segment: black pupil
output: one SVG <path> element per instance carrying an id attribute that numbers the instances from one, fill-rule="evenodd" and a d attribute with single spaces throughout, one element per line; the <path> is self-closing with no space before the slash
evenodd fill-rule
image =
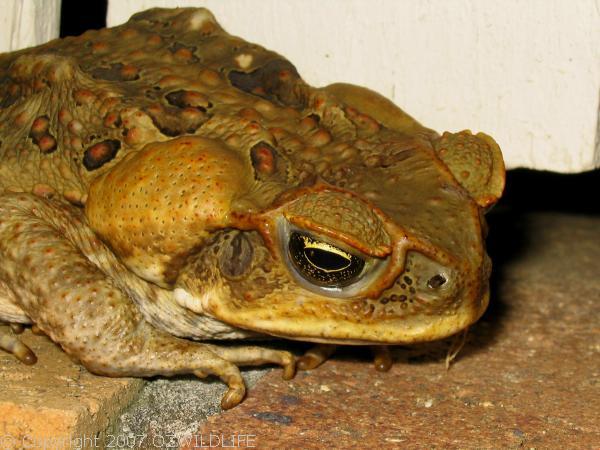
<path id="1" fill-rule="evenodd" d="M 364 260 L 339 248 L 303 233 L 293 232 L 290 237 L 289 244 L 289 252 L 292 261 L 302 276 L 314 284 L 326 287 L 342 287 L 352 283 L 361 273 L 365 264 Z"/>

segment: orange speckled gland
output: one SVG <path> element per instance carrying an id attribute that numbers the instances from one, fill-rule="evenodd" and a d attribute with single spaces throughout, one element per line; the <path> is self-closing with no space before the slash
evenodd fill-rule
<path id="1" fill-rule="evenodd" d="M 147 53 L 142 50 L 135 50 L 133 51 L 128 53 L 128 57 L 132 60 L 136 60 L 143 59 L 147 57 Z"/>
<path id="2" fill-rule="evenodd" d="M 68 190 L 63 193 L 64 197 L 70 202 L 74 204 L 83 204 L 82 200 L 83 198 L 82 193 L 76 190 Z"/>
<path id="3" fill-rule="evenodd" d="M 301 119 L 298 125 L 298 128 L 300 132 L 305 133 L 314 129 L 318 126 L 318 122 L 317 121 L 314 117 L 308 116 Z"/>
<path id="4" fill-rule="evenodd" d="M 180 114 L 181 118 L 187 121 L 194 122 L 198 121 L 205 117 L 204 113 L 192 107 L 190 107 L 182 110 Z"/>
<path id="5" fill-rule="evenodd" d="M 255 122 L 251 122 L 244 128 L 244 132 L 245 132 L 252 135 L 256 134 L 262 130 L 263 130 L 262 126 L 259 123 Z"/>
<path id="6" fill-rule="evenodd" d="M 48 130 L 49 124 L 49 120 L 47 116 L 40 116 L 33 121 L 31 128 L 31 133 L 34 134 L 38 134 L 43 133 Z"/>
<path id="7" fill-rule="evenodd" d="M 86 89 L 82 89 L 74 92 L 73 96 L 76 102 L 83 104 L 89 105 L 93 103 L 96 99 L 96 95 L 91 91 Z"/>
<path id="8" fill-rule="evenodd" d="M 326 103 L 326 101 L 323 97 L 317 96 L 314 101 L 314 108 L 318 110 L 319 109 L 323 107 Z"/>
<path id="9" fill-rule="evenodd" d="M 373 134 L 379 132 L 380 128 L 380 124 L 370 116 L 364 114 L 360 114 L 357 119 L 357 125 L 362 128 L 366 130 L 369 134 Z"/>
<path id="10" fill-rule="evenodd" d="M 41 197 L 49 198 L 55 194 L 55 189 L 50 186 L 46 184 L 37 184 L 33 186 L 32 192 L 36 195 L 37 195 Z"/>
<path id="11" fill-rule="evenodd" d="M 135 79 L 138 75 L 139 71 L 136 67 L 130 64 L 125 64 L 122 68 L 120 72 L 124 80 L 131 80 Z"/>
<path id="12" fill-rule="evenodd" d="M 38 147 L 39 147 L 41 152 L 44 153 L 49 153 L 57 149 L 57 143 L 54 137 L 50 135 L 46 134 L 41 137 L 37 143 Z"/>
<path id="13" fill-rule="evenodd" d="M 110 151 L 109 147 L 107 144 L 103 143 L 99 143 L 94 145 L 88 150 L 90 157 L 97 160 L 101 159 L 107 155 Z"/>
<path id="14" fill-rule="evenodd" d="M 139 33 L 138 31 L 132 28 L 126 28 L 120 33 L 120 37 L 124 39 L 129 39 L 138 35 Z"/>
<path id="15" fill-rule="evenodd" d="M 109 127 L 115 127 L 118 122 L 120 118 L 118 114 L 113 112 L 114 113 L 108 113 L 105 118 L 104 121 L 104 126 L 108 128 Z"/>
<path id="16" fill-rule="evenodd" d="M 331 135 L 328 131 L 323 129 L 319 129 L 313 134 L 308 138 L 308 143 L 314 146 L 319 147 L 323 146 L 331 142 Z"/>
<path id="17" fill-rule="evenodd" d="M 61 125 L 65 126 L 72 120 L 72 116 L 70 112 L 65 108 L 61 108 L 58 113 L 58 119 Z"/>
<path id="18" fill-rule="evenodd" d="M 247 120 L 252 121 L 259 121 L 262 117 L 262 115 L 252 108 L 242 108 L 238 113 L 239 116 Z"/>
<path id="19" fill-rule="evenodd" d="M 186 80 L 178 76 L 174 75 L 167 75 L 160 79 L 157 84 L 162 88 L 165 89 L 175 86 L 184 85 L 186 84 Z"/>
<path id="20" fill-rule="evenodd" d="M 259 146 L 253 150 L 252 156 L 256 161 L 254 165 L 255 169 L 262 173 L 269 174 L 273 173 L 275 170 L 275 159 L 271 149 L 265 146 Z"/>
<path id="21" fill-rule="evenodd" d="M 202 82 L 211 87 L 216 87 L 220 85 L 223 81 L 220 75 L 216 72 L 208 69 L 204 69 L 200 71 L 199 77 Z"/>
<path id="22" fill-rule="evenodd" d="M 182 99 L 183 103 L 187 106 L 192 107 L 202 107 L 206 108 L 209 104 L 208 98 L 203 94 L 199 92 L 195 91 L 188 91 L 183 92 Z"/>
<path id="23" fill-rule="evenodd" d="M 92 53 L 97 54 L 102 54 L 107 53 L 109 49 L 109 45 L 105 42 L 99 41 L 101 42 L 96 42 L 92 44 L 91 49 L 92 49 Z"/>
<path id="24" fill-rule="evenodd" d="M 15 116 L 14 120 L 14 124 L 19 127 L 23 126 L 30 120 L 31 114 L 29 111 L 23 111 Z"/>
<path id="25" fill-rule="evenodd" d="M 359 113 L 355 108 L 348 106 L 347 105 L 344 109 L 345 112 L 347 116 L 348 117 L 352 120 L 353 120 L 357 117 Z"/>
<path id="26" fill-rule="evenodd" d="M 180 48 L 174 53 L 174 57 L 179 60 L 183 61 L 187 61 L 191 59 L 193 57 L 193 53 L 189 49 L 185 48 Z"/>
<path id="27" fill-rule="evenodd" d="M 81 122 L 79 120 L 73 119 L 68 125 L 67 127 L 69 132 L 74 135 L 79 136 L 83 130 L 83 126 Z"/>
<path id="28" fill-rule="evenodd" d="M 154 34 L 156 35 L 152 35 L 147 38 L 146 43 L 151 46 L 157 46 L 161 44 L 162 43 L 162 39 L 160 35 Z"/>
<path id="29" fill-rule="evenodd" d="M 121 161 L 108 172 L 93 182 L 86 206 L 86 215 L 93 229 L 110 242 L 113 247 L 139 275 L 159 283 L 165 283 L 161 275 L 171 260 L 181 253 L 201 244 L 211 230 L 228 226 L 232 200 L 248 191 L 252 178 L 239 175 L 252 172 L 243 163 L 237 154 L 218 141 L 190 136 L 159 143 L 149 144 L 132 157 Z"/>

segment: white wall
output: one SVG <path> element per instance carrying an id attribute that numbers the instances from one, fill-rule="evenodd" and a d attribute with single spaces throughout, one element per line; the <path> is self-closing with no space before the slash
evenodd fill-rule
<path id="1" fill-rule="evenodd" d="M 294 63 L 303 77 L 311 84 L 317 86 L 342 81 L 365 85 L 386 95 L 424 124 L 440 131 L 468 128 L 489 133 L 501 144 L 508 168 L 524 167 L 573 173 L 600 167 L 600 0 L 258 0 L 109 0 L 108 22 L 110 26 L 122 23 L 133 13 L 152 6 L 208 6 L 227 31 L 281 53 Z M 58 32 L 58 0 L 1 0 L 4 10 L 1 18 L 0 43 L 4 49 L 23 47 L 49 39 Z"/>
<path id="2" fill-rule="evenodd" d="M 60 22 L 60 8 L 61 0 L 0 0 L 0 52 L 7 52 L 41 44 L 59 36 Z"/>

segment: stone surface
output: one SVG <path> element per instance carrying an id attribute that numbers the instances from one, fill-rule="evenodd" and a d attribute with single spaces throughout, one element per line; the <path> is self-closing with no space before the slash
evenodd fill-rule
<path id="1" fill-rule="evenodd" d="M 204 422 L 209 416 L 221 413 L 220 402 L 225 390 L 225 385 L 217 379 L 201 380 L 190 376 L 171 379 L 161 378 L 149 382 L 138 397 L 114 422 L 106 434 L 110 436 L 122 436 L 121 441 L 123 445 L 119 448 L 128 449 L 140 448 L 147 449 L 178 449 L 178 442 L 183 442 L 197 430 L 198 424 Z M 242 374 L 248 389 L 252 390 L 259 379 L 271 369 L 263 368 L 259 369 L 244 370 Z"/>
<path id="2" fill-rule="evenodd" d="M 600 441 L 599 407 L 600 403 L 600 333 L 598 321 L 598 303 L 600 293 L 600 217 L 543 213 L 516 215 L 500 211 L 492 220 L 491 250 L 496 259 L 496 272 L 491 306 L 481 322 L 473 327 L 466 345 L 449 371 L 444 370 L 444 358 L 448 342 L 395 350 L 396 363 L 389 373 L 378 373 L 365 361 L 366 353 L 355 349 L 309 373 L 301 373 L 291 382 L 281 381 L 277 372 L 265 376 L 240 407 L 208 419 L 200 428 L 198 437 L 183 448 L 221 439 L 238 439 L 261 448 L 356 448 L 396 447 L 407 448 L 598 448 Z M 357 361 L 355 355 L 362 355 L 363 361 Z"/>
<path id="3" fill-rule="evenodd" d="M 45 336 L 35 336 L 28 330 L 21 335 L 22 339 L 38 356 L 38 363 L 32 366 L 24 366 L 11 355 L 0 351 L 0 449 L 40 448 L 64 449 L 79 448 L 84 438 L 87 446 L 101 448 L 106 437 L 103 432 L 115 417 L 131 400 L 137 393 L 142 384 L 141 380 L 127 379 L 113 379 L 92 375 L 80 366 L 70 361 L 66 354 Z M 8 332 L 8 327 L 2 325 L 1 332 Z"/>

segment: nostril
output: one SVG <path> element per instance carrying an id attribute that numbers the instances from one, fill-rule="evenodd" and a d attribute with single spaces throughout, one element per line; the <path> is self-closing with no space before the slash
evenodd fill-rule
<path id="1" fill-rule="evenodd" d="M 436 275 L 430 278 L 427 283 L 427 286 L 432 289 L 436 289 L 440 287 L 444 284 L 446 283 L 447 279 L 441 274 L 436 274 Z"/>

